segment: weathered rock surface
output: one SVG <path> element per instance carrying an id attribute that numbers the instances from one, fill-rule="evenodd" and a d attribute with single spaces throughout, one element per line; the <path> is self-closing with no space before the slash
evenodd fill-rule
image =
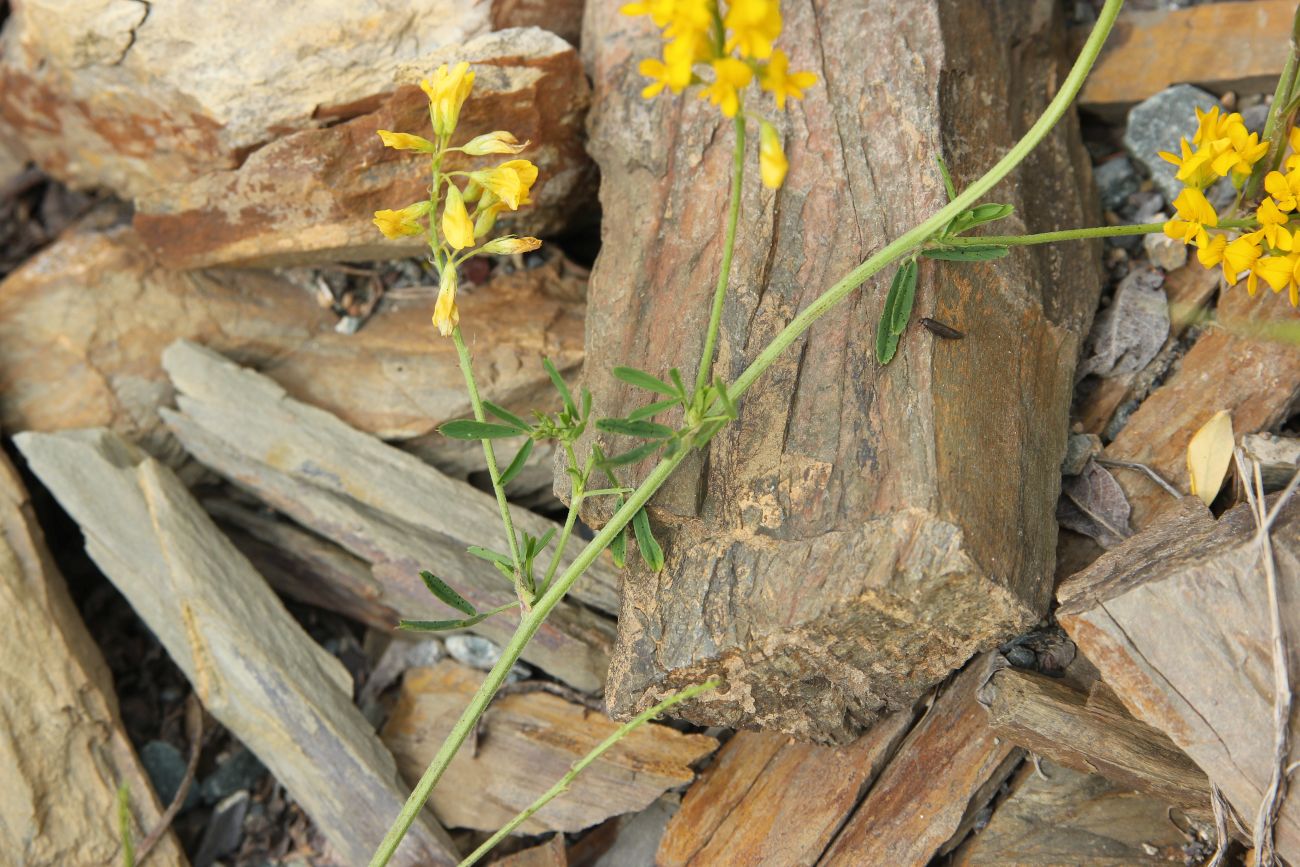
<path id="1" fill-rule="evenodd" d="M 617 722 L 545 691 L 506 694 L 493 702 L 480 733 L 476 752 L 467 746 L 454 758 L 429 801 L 434 812 L 445 825 L 493 832 L 538 798 L 577 761 L 618 728 Z M 668 789 L 688 784 L 694 777 L 690 764 L 710 754 L 718 745 L 712 737 L 680 733 L 666 725 L 646 724 L 630 734 L 586 769 L 566 792 L 520 826 L 520 833 L 537 834 L 551 830 L 579 831 L 613 816 L 643 810 Z M 383 732 L 384 740 L 397 757 L 400 770 L 412 782 L 419 778 L 485 675 L 448 660 L 431 669 L 411 669 L 403 679 L 401 696 Z"/>
<path id="2" fill-rule="evenodd" d="M 1180 139 L 1185 137 L 1190 141 L 1197 128 L 1196 109 L 1205 111 L 1218 104 L 1217 98 L 1205 91 L 1187 84 L 1177 84 L 1146 98 L 1129 112 L 1123 143 L 1132 159 L 1143 168 L 1167 203 L 1173 203 L 1182 188 L 1182 183 L 1176 179 L 1177 167 L 1159 157 L 1160 151 L 1178 153 Z"/>
<path id="3" fill-rule="evenodd" d="M 352 701 L 352 682 L 344 666 L 312 640 L 238 550 L 224 537 L 172 472 L 107 430 L 100 429 L 49 434 L 23 433 L 14 438 L 33 470 L 83 530 L 88 554 L 124 595 L 190 681 L 205 708 L 266 764 L 347 863 L 366 863 L 407 796 L 392 757 Z M 459 860 L 447 834 L 427 819 L 416 820 L 397 854 L 396 863 L 413 866 L 453 864 Z"/>
<path id="4" fill-rule="evenodd" d="M 1137 719 L 1163 732 L 1202 769 L 1247 825 L 1253 822 L 1274 765 L 1273 713 L 1274 697 L 1267 587 L 1248 505 L 1237 506 L 1216 522 L 1196 497 L 1187 497 L 1163 520 L 1106 554 L 1058 588 L 1058 620 Z M 1281 513 L 1272 533 L 1283 624 L 1289 639 L 1289 671 L 1300 671 L 1300 610 L 1293 601 L 1300 597 L 1300 501 L 1291 501 Z M 1300 858 L 1300 803 L 1287 799 L 1282 805 L 1274 833 L 1278 852 L 1287 862 Z M 1300 727 L 1293 718 L 1290 735 L 1293 744 L 1300 735 Z"/>
<path id="5" fill-rule="evenodd" d="M 991 647 L 1041 616 L 1047 602 L 1056 531 L 1052 517 L 1064 449 L 1072 368 L 1101 284 L 1093 250 L 1063 246 L 1018 252 L 996 264 L 923 264 L 916 313 L 951 323 L 966 333 L 964 341 L 939 341 L 918 327 L 904 337 L 899 358 L 883 370 L 875 364 L 871 342 L 891 274 L 881 275 L 797 342 L 742 401 L 740 421 L 714 438 L 706 459 L 687 463 L 650 510 L 669 562 L 658 576 L 638 567 L 629 578 L 610 681 L 610 704 L 620 714 L 647 706 L 675 686 L 723 673 L 731 687 L 682 710 L 693 721 L 777 729 L 811 739 L 846 742 L 881 715 L 904 707 L 983 647 Z M 784 119 L 791 165 L 784 189 L 761 191 L 750 155 L 731 294 L 724 308 L 717 373 L 731 379 L 798 310 L 869 254 L 940 207 L 946 199 L 933 156 L 942 151 L 961 185 L 993 163 L 1037 115 L 1061 79 L 1059 30 L 1050 1 L 1006 9 L 937 0 L 903 6 L 882 2 L 786 9 L 784 44 L 795 67 L 817 71 L 819 83 Z M 692 377 L 703 339 L 719 256 L 732 145 L 730 123 L 694 97 L 641 101 L 636 59 L 655 52 L 658 38 L 645 21 L 618 15 L 617 4 L 589 3 L 582 45 L 595 86 L 591 149 L 601 167 L 605 244 L 592 276 L 587 343 L 593 358 L 587 380 L 604 415 L 633 408 L 632 395 L 604 371 L 623 363 L 661 374 L 674 365 Z M 1034 231 L 1089 222 L 1090 174 L 1071 119 L 991 198 L 1011 202 Z"/>
<path id="6" fill-rule="evenodd" d="M 82 621 L 49 554 L 26 493 L 11 463 L 0 453 L 0 651 L 0 793 L 0 848 L 11 863 L 42 867 L 87 863 L 119 863 L 121 842 L 113 816 L 119 785 L 128 786 L 135 840 L 141 839 L 159 824 L 161 810 L 143 768 L 123 728 L 108 667 Z M 159 840 L 152 857 L 161 864 L 182 865 L 188 862 L 170 831 Z"/>
<path id="7" fill-rule="evenodd" d="M 236 168 L 252 150 L 291 131 L 315 127 L 346 113 L 355 102 L 393 89 L 395 69 L 443 47 L 456 45 L 490 29 L 490 4 L 442 0 L 388 0 L 360 5 L 343 0 L 279 1 L 259 5 L 255 15 L 239 3 L 98 0 L 70 3 L 53 0 L 26 0 L 15 4 L 0 41 L 0 123 L 13 128 L 42 169 L 76 187 L 106 187 L 126 199 L 215 170 Z"/>
<path id="8" fill-rule="evenodd" d="M 370 565 L 373 577 L 369 591 L 358 586 L 354 571 L 348 568 L 326 595 L 337 601 L 357 599 L 366 618 L 377 608 L 389 611 L 388 629 L 396 626 L 396 618 L 438 620 L 458 616 L 429 593 L 418 574 L 426 568 L 443 578 L 482 611 L 514 600 L 514 589 L 491 564 L 466 552 L 468 545 L 499 545 L 499 513 L 493 496 L 442 474 L 419 459 L 351 427 L 329 413 L 289 398 L 277 383 L 195 344 L 179 341 L 165 352 L 163 362 L 177 389 L 179 412 L 165 409 L 162 414 L 187 450 L 197 459 L 295 521 L 343 547 Z M 596 691 L 602 686 L 613 632 L 609 621 L 578 602 L 609 612 L 618 607 L 620 575 L 606 559 L 596 562 L 573 591 L 573 599 L 558 606 L 525 651 L 522 658 L 581 690 Z M 514 632 L 518 612 L 508 611 L 477 624 L 471 631 L 504 644 Z M 516 507 L 511 514 L 516 528 L 539 537 L 557 523 Z M 577 549 L 570 546 L 561 563 L 571 563 Z M 335 581 L 336 573 L 321 571 L 321 581 Z"/>
<path id="9" fill-rule="evenodd" d="M 534 144 L 522 154 L 540 167 L 530 205 L 500 219 L 500 230 L 545 236 L 588 214 L 596 172 L 583 147 L 583 126 L 591 91 L 575 50 L 557 35 L 535 28 L 500 31 L 448 47 L 419 62 L 404 65 L 395 73 L 393 94 L 356 117 L 333 126 L 290 134 L 257 150 L 238 166 L 143 193 L 137 203 L 136 228 L 168 268 L 191 268 L 218 265 L 261 265 L 392 258 L 427 253 L 427 243 L 418 236 L 394 242 L 383 237 L 371 222 L 376 209 L 403 207 L 428 196 L 428 160 L 412 153 L 384 148 L 375 130 L 381 129 L 428 134 L 428 100 L 417 84 L 437 63 L 470 60 L 476 72 L 473 94 L 462 111 L 456 144 L 491 130 L 506 129 Z M 472 160 L 455 153 L 446 162 L 450 169 L 465 169 Z M 492 163 L 476 158 L 475 165 Z"/>
<path id="10" fill-rule="evenodd" d="M 1190 83 L 1220 95 L 1229 90 L 1239 94 L 1272 93 L 1286 60 L 1295 7 L 1291 0 L 1255 0 L 1249 3 L 1213 3 L 1178 9 L 1124 9 L 1081 92 L 1079 102 L 1085 108 L 1117 121 L 1127 108 L 1174 84 Z"/>
<path id="11" fill-rule="evenodd" d="M 357 334 L 336 334 L 334 317 L 301 288 L 269 273 L 250 271 L 172 272 L 160 267 L 130 229 L 70 233 L 0 283 L 0 424 L 11 430 L 55 430 L 105 425 L 161 455 L 175 454 L 175 446 L 159 421 L 157 407 L 170 402 L 174 391 L 159 362 L 163 350 L 178 337 L 196 340 L 263 371 L 296 397 L 340 415 L 349 424 L 388 439 L 407 440 L 430 435 L 438 423 L 470 413 L 453 345 L 438 338 L 430 323 L 436 289 L 422 297 L 389 298 Z M 484 397 L 522 412 L 551 398 L 552 390 L 539 358 L 548 354 L 562 371 L 575 369 L 582 357 L 581 283 L 546 267 L 503 276 L 463 294 L 459 301 Z"/>

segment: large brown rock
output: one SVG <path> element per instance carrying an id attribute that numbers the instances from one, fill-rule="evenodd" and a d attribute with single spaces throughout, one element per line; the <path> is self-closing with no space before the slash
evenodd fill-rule
<path id="1" fill-rule="evenodd" d="M 455 45 L 490 29 L 490 4 L 442 0 L 385 0 L 362 4 L 339 0 L 274 0 L 251 9 L 235 2 L 143 2 L 139 0 L 18 0 L 0 38 L 0 123 L 16 131 L 42 169 L 76 187 L 106 187 L 127 198 L 212 171 L 237 167 L 251 151 L 291 131 L 319 126 L 347 105 L 392 89 L 395 69 L 443 46 Z"/>
<path id="2" fill-rule="evenodd" d="M 438 64 L 469 60 L 477 72 L 472 96 L 463 109 L 456 143 L 496 129 L 506 129 L 534 144 L 522 154 L 540 167 L 530 206 L 500 219 L 500 231 L 547 235 L 586 215 L 594 197 L 594 168 L 583 147 L 583 125 L 591 93 L 575 50 L 558 36 L 538 28 L 498 31 L 442 50 L 395 72 L 395 92 L 361 115 L 334 126 L 297 132 L 262 147 L 236 168 L 146 192 L 139 197 L 135 226 L 168 268 L 191 268 L 218 265 L 262 265 L 390 258 L 427 253 L 427 243 L 421 237 L 392 241 L 383 237 L 372 223 L 374 210 L 401 207 L 428 196 L 428 160 L 408 152 L 384 148 L 376 129 L 429 134 L 428 101 L 417 82 Z M 466 169 L 471 161 L 456 153 L 446 163 L 450 169 Z"/>
<path id="3" fill-rule="evenodd" d="M 882 274 L 802 337 L 743 400 L 740 420 L 714 439 L 704 460 L 686 464 L 650 510 L 669 562 L 658 576 L 638 566 L 626 583 L 618 646 L 611 664 L 610 702 L 622 714 L 647 706 L 671 688 L 722 673 L 730 685 L 682 712 L 696 721 L 777 729 L 806 738 L 844 742 L 888 711 L 901 709 L 977 651 L 995 645 L 1040 617 L 1048 601 L 1056 534 L 1054 515 L 1075 359 L 1101 284 L 1094 248 L 1079 245 L 1019 250 L 996 264 L 923 262 L 916 310 L 966 332 L 964 341 L 942 341 L 914 326 L 889 368 L 875 364 L 872 341 L 890 274 Z M 794 68 L 815 70 L 820 82 L 783 120 L 791 165 L 784 188 L 774 194 L 759 187 L 751 149 L 731 293 L 724 308 L 717 374 L 734 378 L 792 315 L 863 259 L 946 202 L 934 155 L 942 152 L 961 185 L 989 167 L 1029 125 L 1060 85 L 1063 53 L 1056 4 L 1042 0 L 1005 7 L 941 0 L 900 4 L 876 2 L 786 7 L 784 45 Z M 591 281 L 587 378 L 603 415 L 631 409 L 632 396 L 606 372 L 616 364 L 695 373 L 718 263 L 732 144 L 730 124 L 693 96 L 644 102 L 635 61 L 656 51 L 658 38 L 646 21 L 621 17 L 615 4 L 589 4 L 582 43 L 595 86 L 591 148 L 602 170 L 603 248 Z M 1090 174 L 1071 118 L 991 198 L 1018 207 L 1004 228 L 1039 231 L 1091 223 Z"/>
<path id="4" fill-rule="evenodd" d="M 48 431 L 105 425 L 163 455 L 175 446 L 159 421 L 157 408 L 171 401 L 174 392 L 160 364 L 161 352 L 177 338 L 193 339 L 266 373 L 296 397 L 335 413 L 353 426 L 388 439 L 428 438 L 437 424 L 470 412 L 454 347 L 431 328 L 434 293 L 389 298 L 355 335 L 336 333 L 336 318 L 301 287 L 268 272 L 228 270 L 180 273 L 162 268 L 131 229 L 71 232 L 0 283 L 0 424 L 11 430 Z M 471 338 L 484 397 L 526 411 L 552 391 L 539 359 L 547 354 L 564 370 L 580 364 L 583 311 L 580 281 L 546 266 L 501 277 L 461 294 L 460 307 L 464 322 L 492 322 L 492 340 Z"/>

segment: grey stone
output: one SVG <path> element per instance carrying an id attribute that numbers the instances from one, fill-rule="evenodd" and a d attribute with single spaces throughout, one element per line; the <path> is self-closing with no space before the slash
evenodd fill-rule
<path id="1" fill-rule="evenodd" d="M 1143 247 L 1152 264 L 1167 272 L 1185 265 L 1188 259 L 1188 247 L 1183 241 L 1172 238 L 1162 233 L 1152 233 L 1143 237 Z"/>
<path id="2" fill-rule="evenodd" d="M 1123 206 L 1129 196 L 1139 190 L 1140 182 L 1137 172 L 1129 158 L 1122 155 L 1097 165 L 1093 173 L 1103 208 L 1110 211 L 1117 211 Z"/>
<path id="3" fill-rule="evenodd" d="M 1089 460 L 1100 453 L 1102 449 L 1101 438 L 1094 434 L 1079 433 L 1070 435 L 1067 444 L 1067 452 L 1062 464 L 1062 474 L 1068 476 L 1075 476 L 1082 472 Z"/>
<path id="4" fill-rule="evenodd" d="M 1212 94 L 1190 85 L 1179 84 L 1162 91 L 1139 104 L 1130 111 L 1123 141 L 1130 156 L 1151 178 L 1154 184 L 1168 202 L 1173 202 L 1183 186 L 1175 177 L 1178 168 L 1159 157 L 1161 150 L 1178 154 L 1180 137 L 1192 138 L 1196 129 L 1196 108 L 1206 111 L 1219 103 Z"/>
<path id="5" fill-rule="evenodd" d="M 474 635 L 453 635 L 444 640 L 445 646 L 449 655 L 462 664 L 481 670 L 490 670 L 501 657 L 502 651 L 499 645 L 486 638 Z M 516 663 L 507 677 L 507 681 L 511 682 L 531 677 L 532 671 L 526 665 Z"/>
<path id="6" fill-rule="evenodd" d="M 651 865 L 656 863 L 656 854 L 669 821 L 679 808 L 680 802 L 676 795 L 669 794 L 660 798 L 640 813 L 620 818 L 614 844 L 594 862 L 593 867 L 630 867 L 634 865 Z"/>
<path id="7" fill-rule="evenodd" d="M 258 779 L 268 771 L 251 751 L 241 748 L 222 763 L 198 785 L 198 792 L 204 803 L 211 804 L 216 803 L 243 789 L 251 789 Z"/>
<path id="8" fill-rule="evenodd" d="M 250 797 L 248 792 L 241 790 L 230 795 L 217 805 L 204 832 L 198 851 L 193 860 L 194 867 L 210 867 L 219 858 L 236 850 L 243 838 L 243 823 L 249 807 Z"/>
<path id="9" fill-rule="evenodd" d="M 1113 303 L 1098 314 L 1085 346 L 1085 357 L 1075 375 L 1080 379 L 1088 373 L 1108 377 L 1139 371 L 1158 353 L 1168 335 L 1170 324 L 1166 295 L 1162 289 L 1164 275 L 1156 269 L 1137 269 L 1127 275 L 1118 285 Z"/>
<path id="10" fill-rule="evenodd" d="M 1261 102 L 1242 109 L 1240 112 L 1248 131 L 1262 135 L 1270 108 L 1270 104 Z"/>
<path id="11" fill-rule="evenodd" d="M 160 802 L 165 807 L 173 801 L 184 777 L 187 763 L 185 758 L 179 750 L 170 743 L 160 740 L 154 740 L 145 744 L 140 751 L 140 758 L 148 774 Z M 182 810 L 187 810 L 199 805 L 200 798 L 197 787 L 191 787 L 186 797 Z"/>

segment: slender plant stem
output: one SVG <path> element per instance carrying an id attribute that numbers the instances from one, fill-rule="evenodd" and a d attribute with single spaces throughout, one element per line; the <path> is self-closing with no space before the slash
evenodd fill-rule
<path id="1" fill-rule="evenodd" d="M 570 495 L 570 503 L 565 522 L 552 557 L 539 590 L 539 595 L 544 594 L 549 587 L 574 528 L 582 504 L 586 496 L 586 486 L 594 465 L 594 456 L 588 460 L 585 468 L 581 473 L 581 481 L 575 479 Z M 571 442 L 565 442 L 565 447 L 567 452 L 568 466 L 573 473 L 578 473 L 577 458 Z"/>
<path id="2" fill-rule="evenodd" d="M 693 439 L 654 467 L 613 516 L 524 615 L 513 637 L 426 769 L 372 859 L 370 867 L 384 867 L 424 805 L 427 798 L 528 643 L 575 582 L 667 480 L 694 446 L 705 440 L 719 425 L 705 425 Z M 756 358 L 728 391 L 734 399 L 743 394 L 782 353 L 824 313 L 892 261 L 914 250 L 957 215 L 970 207 L 1027 156 L 1063 116 L 1082 85 L 1114 23 L 1124 0 L 1106 0 L 1093 30 L 1054 99 L 1024 137 L 995 166 L 940 211 L 862 263 L 799 313 Z"/>
<path id="3" fill-rule="evenodd" d="M 712 680 L 702 684 L 694 685 L 683 689 L 672 696 L 638 715 L 610 735 L 586 755 L 575 763 L 567 773 L 529 806 L 519 813 L 462 861 L 458 867 L 468 867 L 476 863 L 502 840 L 552 800 L 567 790 L 581 772 L 622 739 L 645 723 L 657 717 L 676 704 L 717 687 L 720 681 Z"/>
<path id="4" fill-rule="evenodd" d="M 696 392 L 703 390 L 709 383 L 732 262 L 741 201 L 746 136 L 744 112 L 740 110 L 734 118 L 734 144 L 730 200 L 719 273 L 711 308 L 709 322 L 696 379 Z"/>
<path id="5" fill-rule="evenodd" d="M 531 604 L 532 590 L 523 586 L 524 575 L 514 527 L 504 487 L 501 483 L 499 471 L 491 439 L 481 440 L 490 479 L 496 498 L 502 521 L 507 537 L 514 570 L 517 595 L 526 610 Z M 470 353 L 464 341 L 460 326 L 453 327 L 452 335 L 475 418 L 479 422 L 485 422 L 485 414 L 473 371 Z"/>
<path id="6" fill-rule="evenodd" d="M 1263 138 L 1271 143 L 1265 158 L 1253 172 L 1245 191 L 1245 198 L 1251 200 L 1257 195 L 1265 175 L 1270 171 L 1276 170 L 1281 163 L 1282 155 L 1285 151 L 1286 143 L 1278 134 L 1285 130 L 1284 120 L 1287 113 L 1295 109 L 1290 105 L 1296 96 L 1297 76 L 1300 71 L 1300 6 L 1294 15 L 1289 52 L 1277 84 L 1263 132 Z"/>
<path id="7" fill-rule="evenodd" d="M 1164 222 L 1141 224 L 1082 228 L 1021 235 L 993 236 L 961 236 L 943 239 L 940 246 L 947 247 L 977 247 L 994 245 L 1011 246 L 1034 245 L 1066 241 L 1151 234 L 1163 231 Z M 1254 217 L 1220 221 L 1217 227 L 1223 229 L 1252 228 L 1258 224 Z"/>

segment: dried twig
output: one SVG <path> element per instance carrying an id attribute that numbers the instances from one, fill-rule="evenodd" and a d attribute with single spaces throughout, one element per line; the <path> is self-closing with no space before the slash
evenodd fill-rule
<path id="1" fill-rule="evenodd" d="M 135 865 L 142 865 L 154 847 L 168 829 L 185 802 L 195 777 L 202 746 L 203 734 L 203 711 L 202 706 L 196 695 L 191 693 L 186 702 L 185 711 L 186 735 L 190 745 L 190 752 L 185 772 L 175 795 L 156 825 L 138 846 Z"/>
<path id="2" fill-rule="evenodd" d="M 1271 529 L 1278 515 L 1300 484 L 1300 472 L 1296 473 L 1286 488 L 1277 498 L 1271 510 L 1267 510 L 1259 462 L 1251 460 L 1251 474 L 1247 474 L 1245 457 L 1240 448 L 1234 454 L 1241 477 L 1252 481 L 1246 485 L 1248 501 L 1257 526 L 1255 543 L 1266 577 L 1270 619 L 1274 690 L 1274 760 L 1270 781 L 1256 815 L 1252 842 L 1256 867 L 1271 867 L 1277 862 L 1273 838 L 1273 831 L 1280 808 L 1286 794 L 1290 719 L 1293 699 L 1289 675 L 1287 640 L 1281 617 L 1276 568 L 1271 542 Z"/>
<path id="3" fill-rule="evenodd" d="M 1153 481 L 1174 497 L 1181 499 L 1182 493 L 1147 465 L 1136 462 L 1098 457 L 1094 457 L 1095 462 L 1103 466 L 1136 470 L 1144 473 Z"/>

